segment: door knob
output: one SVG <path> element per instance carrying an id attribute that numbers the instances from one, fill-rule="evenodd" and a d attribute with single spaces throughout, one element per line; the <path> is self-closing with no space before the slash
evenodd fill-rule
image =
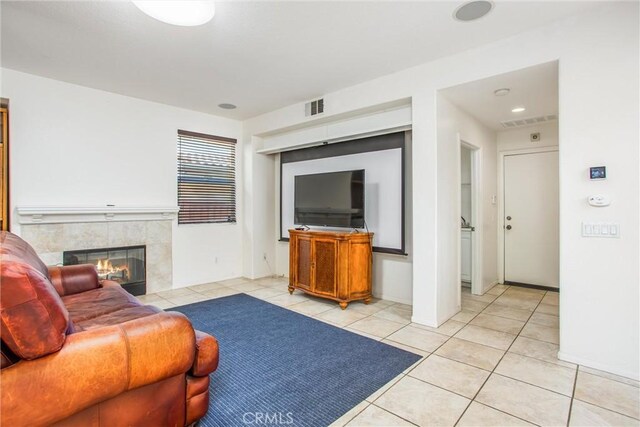
<path id="1" fill-rule="evenodd" d="M 507 225 L 506 228 L 507 230 L 511 230 L 512 228 L 512 226 L 511 225 Z"/>
<path id="2" fill-rule="evenodd" d="M 507 216 L 506 218 L 507 220 L 511 220 L 512 219 L 511 216 Z"/>

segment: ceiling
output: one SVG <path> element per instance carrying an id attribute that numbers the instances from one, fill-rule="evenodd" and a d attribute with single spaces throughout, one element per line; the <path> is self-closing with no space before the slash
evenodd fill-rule
<path id="1" fill-rule="evenodd" d="M 487 126 L 496 130 L 505 130 L 500 122 L 558 114 L 558 62 L 549 63 L 527 68 L 456 86 L 441 91 L 442 94 L 459 107 L 478 119 Z M 494 91 L 501 88 L 509 88 L 510 92 L 505 96 L 495 96 Z M 517 113 L 510 111 L 514 108 L 519 106 L 526 107 L 525 111 Z"/>
<path id="2" fill-rule="evenodd" d="M 103 90 L 237 119 L 245 119 L 371 79 L 516 34 L 583 11 L 598 4 L 593 2 L 497 1 L 491 14 L 475 22 L 461 23 L 452 19 L 452 13 L 462 2 L 412 2 L 288 1 L 216 2 L 216 15 L 212 21 L 200 27 L 177 27 L 162 23 L 145 15 L 129 1 L 1 1 L 2 43 L 1 60 L 4 67 Z M 223 110 L 217 106 L 221 103 L 237 104 L 237 110 Z"/>

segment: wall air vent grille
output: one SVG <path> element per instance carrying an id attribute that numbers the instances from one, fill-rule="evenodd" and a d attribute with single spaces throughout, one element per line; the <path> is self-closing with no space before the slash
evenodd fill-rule
<path id="1" fill-rule="evenodd" d="M 314 116 L 320 114 L 324 112 L 324 100 L 325 99 L 322 98 L 315 100 L 309 102 L 305 104 L 305 116 L 309 117 L 310 116 Z"/>
<path id="2" fill-rule="evenodd" d="M 542 116 L 533 117 L 529 118 L 525 118 L 501 122 L 502 127 L 508 129 L 513 128 L 533 125 L 545 122 L 555 121 L 558 119 L 557 115 L 544 115 Z"/>

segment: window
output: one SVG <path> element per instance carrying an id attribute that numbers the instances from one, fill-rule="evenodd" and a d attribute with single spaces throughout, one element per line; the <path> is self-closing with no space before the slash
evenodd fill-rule
<path id="1" fill-rule="evenodd" d="M 178 135 L 178 204 L 180 208 L 178 219 L 178 224 L 215 223 L 236 223 L 236 182 L 235 178 L 236 166 L 235 162 L 236 140 L 227 138 L 179 130 Z"/>

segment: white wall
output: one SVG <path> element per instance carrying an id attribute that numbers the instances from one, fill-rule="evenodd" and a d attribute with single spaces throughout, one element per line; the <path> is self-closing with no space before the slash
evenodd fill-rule
<path id="1" fill-rule="evenodd" d="M 43 78 L 2 68 L 2 97 L 10 98 L 11 120 L 11 182 L 12 231 L 20 233 L 14 207 L 29 205 L 48 205 L 77 206 L 98 205 L 173 206 L 177 205 L 176 162 L 176 147 L 177 129 L 182 129 L 241 139 L 241 122 L 168 106 Z M 179 225 L 173 221 L 173 287 L 179 287 L 234 277 L 241 275 L 242 231 L 238 224 Z"/>
<path id="2" fill-rule="evenodd" d="M 461 174 L 460 172 L 461 180 L 461 215 L 468 223 L 473 225 L 475 222 L 475 218 L 472 218 L 471 181 L 471 150 L 463 146 L 461 147 L 460 166 Z"/>
<path id="3" fill-rule="evenodd" d="M 482 256 L 482 263 L 475 266 L 482 278 L 479 292 L 483 293 L 497 282 L 497 209 L 490 199 L 497 193 L 496 166 L 496 133 L 485 126 L 476 119 L 450 102 L 444 95 L 439 94 L 437 98 L 438 189 L 437 205 L 438 209 L 438 283 L 440 287 L 438 294 L 438 318 L 446 320 L 460 310 L 460 216 L 461 202 L 459 197 L 461 184 L 460 161 L 460 140 L 472 145 L 479 150 L 478 178 L 481 183 L 478 197 L 480 204 L 475 226 L 476 230 L 473 237 Z M 454 167 L 444 167 L 440 165 L 454 165 Z"/>
<path id="4" fill-rule="evenodd" d="M 443 307 L 438 296 L 449 285 L 438 281 L 438 269 L 445 265 L 453 269 L 452 262 L 439 260 L 443 256 L 451 256 L 452 252 L 440 251 L 438 233 L 448 229 L 447 239 L 458 239 L 447 225 L 448 217 L 438 217 L 439 171 L 458 168 L 459 157 L 446 155 L 437 141 L 437 90 L 555 60 L 559 60 L 560 174 L 560 216 L 561 346 L 561 358 L 633 377 L 639 377 L 639 231 L 638 120 L 639 115 L 638 82 L 639 68 L 638 3 L 618 2 L 602 6 L 586 14 L 555 22 L 548 26 L 325 95 L 325 104 L 332 107 L 324 113 L 324 118 L 409 97 L 412 103 L 413 163 L 413 297 L 413 321 L 433 326 L 442 323 L 455 307 Z M 245 121 L 245 133 L 249 136 L 314 121 L 304 117 L 304 104 L 300 103 Z M 621 239 L 586 239 L 581 237 L 580 222 L 607 219 L 621 224 Z M 265 230 L 250 224 L 244 239 L 273 250 L 275 246 L 274 220 Z M 273 187 L 274 164 L 272 159 L 259 167 L 253 167 L 249 174 L 266 177 L 255 190 Z M 607 209 L 589 208 L 584 199 L 595 190 L 609 194 L 615 202 Z M 254 217 L 260 212 L 275 212 L 274 198 L 265 200 L 254 197 L 246 206 Z M 607 165 L 610 179 L 594 184 L 587 179 L 587 169 L 597 163 Z M 247 271 L 260 265 L 259 250 L 255 250 L 251 259 L 246 259 Z M 253 145 L 247 157 L 258 158 Z M 256 140 L 246 137 L 245 144 L 254 144 Z"/>

